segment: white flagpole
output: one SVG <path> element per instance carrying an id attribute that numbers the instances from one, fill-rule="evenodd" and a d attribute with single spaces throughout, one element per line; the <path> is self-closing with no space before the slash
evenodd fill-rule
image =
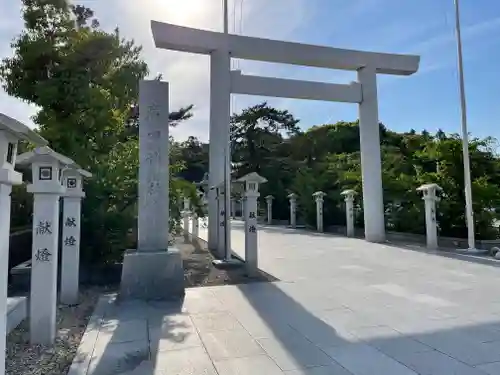
<path id="1" fill-rule="evenodd" d="M 459 0 L 454 0 L 455 8 L 457 47 L 459 78 L 461 109 L 462 141 L 464 170 L 464 181 L 466 204 L 466 216 L 468 232 L 468 242 L 469 250 L 475 250 L 475 232 L 473 212 L 471 180 L 470 161 L 468 145 L 469 145 L 467 123 L 467 116 L 464 75 L 463 66 L 463 60 L 462 45 L 460 21 L 460 11 Z"/>

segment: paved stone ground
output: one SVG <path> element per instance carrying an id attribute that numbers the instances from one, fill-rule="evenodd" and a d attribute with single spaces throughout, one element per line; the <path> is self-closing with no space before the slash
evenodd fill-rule
<path id="1" fill-rule="evenodd" d="M 278 282 L 189 289 L 182 307 L 163 304 L 130 303 L 118 307 L 111 303 L 112 297 L 102 298 L 85 335 L 70 375 L 108 375 L 112 374 L 145 375 L 362 375 L 469 375 L 500 374 L 500 299 L 496 291 L 500 278 L 500 269 L 493 264 L 486 265 L 388 245 L 371 244 L 360 240 L 296 231 L 290 229 L 262 227 L 259 233 L 259 252 L 261 269 L 282 280 Z M 242 223 L 233 223 L 232 245 L 237 253 L 244 255 Z M 206 236 L 206 231 L 200 230 L 201 237 Z"/>

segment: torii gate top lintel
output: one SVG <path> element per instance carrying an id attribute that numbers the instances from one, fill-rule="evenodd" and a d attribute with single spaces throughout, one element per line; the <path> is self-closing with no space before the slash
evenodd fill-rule
<path id="1" fill-rule="evenodd" d="M 322 46 L 266 39 L 230 34 L 227 39 L 223 33 L 186 27 L 155 21 L 151 21 L 152 34 L 157 48 L 201 54 L 210 54 L 214 51 L 228 48 L 233 58 L 316 67 L 346 70 L 356 70 L 368 66 L 374 67 L 377 73 L 397 75 L 410 75 L 418 71 L 420 56 L 369 52 L 351 50 Z"/>

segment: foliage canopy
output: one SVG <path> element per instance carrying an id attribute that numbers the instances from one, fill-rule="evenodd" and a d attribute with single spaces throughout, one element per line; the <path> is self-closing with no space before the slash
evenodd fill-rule
<path id="1" fill-rule="evenodd" d="M 36 106 L 38 111 L 34 119 L 42 136 L 49 140 L 51 147 L 75 160 L 79 165 L 93 173 L 93 178 L 86 182 L 87 197 L 83 205 L 82 241 L 83 259 L 89 261 L 112 261 L 119 258 L 126 247 L 135 245 L 132 230 L 135 226 L 137 193 L 138 149 L 138 82 L 149 74 L 148 67 L 141 57 L 141 47 L 121 37 L 118 28 L 111 33 L 102 30 L 91 8 L 79 5 L 70 5 L 67 0 L 23 0 L 23 11 L 24 29 L 12 43 L 13 57 L 3 59 L 0 68 L 0 77 L 3 87 L 8 94 Z M 185 190 L 195 197 L 194 186 L 174 176 L 183 168 L 181 164 L 173 163 L 171 168 L 172 178 L 171 186 L 172 228 L 179 219 L 177 207 L 181 192 Z M 31 198 L 16 188 L 14 213 L 18 207 L 24 215 L 31 207 L 25 200 Z M 170 117 L 174 125 L 192 116 L 192 105 L 171 113 Z"/>

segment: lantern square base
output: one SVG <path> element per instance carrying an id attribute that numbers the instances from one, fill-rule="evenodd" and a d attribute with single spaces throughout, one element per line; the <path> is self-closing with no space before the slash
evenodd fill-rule
<path id="1" fill-rule="evenodd" d="M 175 248 L 170 248 L 165 250 L 151 251 L 146 252 L 134 250 L 127 250 L 124 257 L 119 297 L 121 299 L 158 300 L 179 300 L 183 298 L 185 293 L 184 280 L 184 269 L 180 251 Z"/>

